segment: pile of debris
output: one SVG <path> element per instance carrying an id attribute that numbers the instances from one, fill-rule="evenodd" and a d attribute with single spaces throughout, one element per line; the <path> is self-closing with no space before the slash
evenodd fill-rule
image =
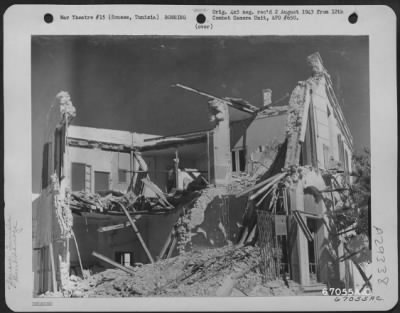
<path id="1" fill-rule="evenodd" d="M 260 179 L 260 175 L 251 175 L 246 172 L 241 172 L 237 173 L 232 173 L 232 183 L 229 185 L 227 189 L 228 193 L 233 195 L 237 194 L 246 189 L 251 187 L 256 184 L 259 179 Z"/>
<path id="2" fill-rule="evenodd" d="M 73 213 L 88 212 L 95 212 L 111 214 L 124 214 L 123 206 L 130 214 L 157 213 L 164 213 L 174 208 L 168 201 L 163 193 L 154 197 L 147 197 L 143 195 L 136 196 L 132 191 L 125 193 L 112 190 L 100 192 L 94 193 L 84 191 L 72 192 L 69 201 L 70 207 Z"/>
<path id="3" fill-rule="evenodd" d="M 136 193 L 131 189 L 124 193 L 114 190 L 100 191 L 96 193 L 85 191 L 72 192 L 67 199 L 70 208 L 74 213 L 89 212 L 94 212 L 119 215 L 124 213 L 124 209 L 131 214 L 162 214 L 167 213 L 179 205 L 189 202 L 194 198 L 201 194 L 201 190 L 208 187 L 200 177 L 192 181 L 186 190 L 176 190 L 171 194 L 165 194 L 160 188 L 147 178 L 141 179 L 142 185 L 140 191 Z M 144 186 L 153 192 L 154 196 L 143 195 L 143 189 Z"/>
<path id="4" fill-rule="evenodd" d="M 132 210 L 132 206 L 136 200 L 136 197 L 131 193 L 124 194 L 116 191 L 109 191 L 103 196 L 99 193 L 94 193 L 83 191 L 76 192 L 72 192 L 70 200 L 70 207 L 73 212 L 75 211 L 87 212 L 92 211 L 104 213 L 111 211 L 115 211 L 117 212 L 121 210 L 118 204 L 124 205 L 128 210 Z"/>
<path id="5" fill-rule="evenodd" d="M 121 297 L 144 296 L 259 296 L 292 295 L 302 292 L 298 285 L 280 280 L 263 283 L 263 276 L 259 269 L 260 251 L 258 247 L 246 246 L 237 247 L 229 246 L 216 249 L 210 249 L 188 253 L 172 258 L 136 267 L 130 267 L 131 275 L 121 270 L 110 269 L 83 279 L 74 276 L 70 276 L 70 284 L 64 293 L 65 297 Z M 60 294 L 53 294 L 54 297 Z"/>

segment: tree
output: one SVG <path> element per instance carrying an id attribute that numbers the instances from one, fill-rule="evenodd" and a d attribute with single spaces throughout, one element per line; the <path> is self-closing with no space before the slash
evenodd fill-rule
<path id="1" fill-rule="evenodd" d="M 354 231 L 358 234 L 364 234 L 370 238 L 370 211 L 371 187 L 370 189 L 371 178 L 370 151 L 366 148 L 361 153 L 353 154 L 352 165 L 352 172 L 348 174 L 352 177 L 352 181 L 349 185 L 349 192 L 341 193 L 342 199 L 340 206 L 335 208 L 335 212 L 332 212 L 332 217 L 338 233 L 344 233 L 350 230 Z"/>
<path id="2" fill-rule="evenodd" d="M 354 205 L 358 210 L 358 217 L 356 221 L 356 232 L 360 234 L 361 233 L 368 235 L 370 239 L 370 218 L 371 208 L 370 210 L 371 202 L 371 173 L 370 152 L 368 148 L 364 148 L 363 153 L 358 153 L 353 155 L 353 170 L 351 174 L 353 181 L 351 186 L 350 193 L 351 200 Z"/>

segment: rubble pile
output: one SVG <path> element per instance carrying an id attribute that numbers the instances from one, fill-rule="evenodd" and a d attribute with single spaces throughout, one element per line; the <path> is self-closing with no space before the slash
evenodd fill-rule
<path id="1" fill-rule="evenodd" d="M 121 297 L 144 296 L 255 296 L 294 295 L 300 292 L 299 286 L 291 284 L 289 288 L 283 280 L 274 281 L 263 283 L 259 267 L 260 250 L 256 247 L 248 246 L 235 247 L 226 246 L 218 249 L 209 249 L 182 254 L 176 257 L 132 268 L 134 275 L 129 274 L 120 270 L 111 269 L 93 275 L 86 279 L 82 279 L 75 276 L 70 276 L 70 283 L 64 295 L 68 297 Z M 59 296 L 59 293 L 53 295 Z"/>
<path id="2" fill-rule="evenodd" d="M 229 186 L 228 191 L 228 193 L 234 195 L 256 184 L 257 180 L 259 179 L 259 175 L 251 175 L 246 172 L 241 172 L 239 173 L 232 173 L 232 182 Z"/>
<path id="3" fill-rule="evenodd" d="M 197 226 L 201 225 L 204 220 L 205 212 L 208 206 L 216 197 L 220 197 L 227 192 L 224 188 L 210 187 L 201 191 L 200 195 L 195 199 L 191 205 L 188 215 L 189 229 L 193 229 Z"/>
<path id="4" fill-rule="evenodd" d="M 97 193 L 93 193 L 82 191 L 77 192 L 71 192 L 70 206 L 72 210 L 87 211 L 94 211 L 105 212 L 114 210 L 118 211 L 119 209 L 113 207 L 113 202 L 118 202 L 123 204 L 127 207 L 131 202 L 127 196 L 125 196 L 121 193 L 111 192 L 107 195 L 103 196 Z"/>
<path id="5" fill-rule="evenodd" d="M 135 212 L 139 213 L 143 211 L 154 211 L 152 212 L 163 211 L 166 209 L 164 204 L 160 202 L 159 198 L 152 198 L 141 195 L 137 197 L 132 192 L 124 193 L 116 191 L 110 191 L 99 193 L 94 193 L 84 191 L 72 192 L 71 195 L 69 204 L 72 211 L 77 213 L 82 212 L 95 212 L 112 214 L 113 213 L 119 213 L 123 214 L 121 207 L 122 204 L 129 212 Z"/>

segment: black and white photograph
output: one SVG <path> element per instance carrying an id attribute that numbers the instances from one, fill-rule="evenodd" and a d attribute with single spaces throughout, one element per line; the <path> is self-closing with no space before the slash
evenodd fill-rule
<path id="1" fill-rule="evenodd" d="M 368 36 L 213 37 L 45 36 L 32 36 L 32 45 L 33 249 L 34 291 L 36 296 L 91 297 L 181 296 L 248 296 L 323 295 L 331 287 L 367 294 L 374 288 L 369 281 L 370 247 L 370 170 Z"/>
<path id="2" fill-rule="evenodd" d="M 386 6 L 168 6 L 124 5 L 84 6 L 24 5 L 11 7 L 5 14 L 4 52 L 5 172 L 5 285 L 7 306 L 14 311 L 133 311 L 233 311 L 388 310 L 397 303 L 397 178 L 395 14 Z"/>

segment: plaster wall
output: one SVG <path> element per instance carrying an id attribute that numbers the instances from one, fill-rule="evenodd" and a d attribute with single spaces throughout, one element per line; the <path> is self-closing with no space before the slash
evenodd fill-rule
<path id="1" fill-rule="evenodd" d="M 259 150 L 260 146 L 282 144 L 286 138 L 286 133 L 287 115 L 285 114 L 281 114 L 283 115 L 266 117 L 261 115 L 251 120 L 244 120 L 231 123 L 231 149 L 245 149 L 246 153 L 246 171 L 250 170 L 250 160 L 253 153 Z"/>
<path id="2" fill-rule="evenodd" d="M 314 119 L 316 132 L 317 154 L 318 166 L 321 168 L 328 168 L 324 161 L 324 150 L 323 146 L 326 145 L 329 149 L 329 158 L 332 157 L 336 160 L 339 160 L 339 149 L 337 137 L 339 133 L 342 138 L 344 147 L 348 155 L 348 159 L 349 169 L 351 169 L 351 160 L 352 154 L 351 149 L 348 144 L 336 118 L 335 117 L 333 108 L 326 92 L 326 82 L 324 78 L 321 78 L 317 83 L 312 83 L 312 91 L 311 100 L 313 105 L 315 121 Z"/>
<path id="3" fill-rule="evenodd" d="M 83 163 L 91 166 L 91 192 L 94 192 L 95 172 L 98 171 L 110 173 L 109 180 L 109 188 L 117 191 L 126 192 L 129 184 L 129 174 L 125 183 L 119 183 L 118 173 L 118 169 L 130 170 L 130 155 L 126 153 L 121 153 L 96 149 L 90 149 L 75 147 L 67 147 L 68 151 L 69 159 L 71 163 Z M 72 172 L 70 170 L 65 174 L 71 179 Z"/>

